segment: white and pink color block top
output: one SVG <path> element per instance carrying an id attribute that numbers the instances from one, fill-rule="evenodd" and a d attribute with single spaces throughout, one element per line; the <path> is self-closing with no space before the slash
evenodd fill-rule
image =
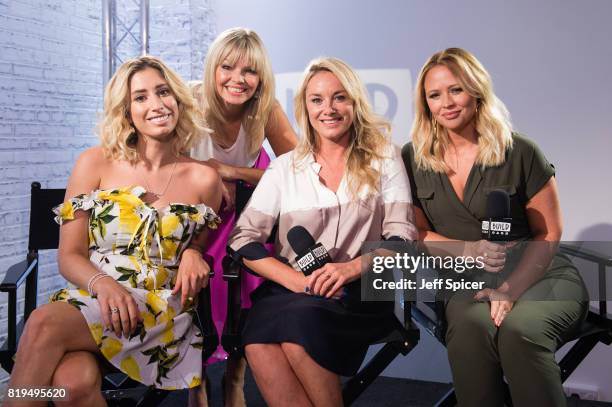
<path id="1" fill-rule="evenodd" d="M 323 244 L 335 262 L 349 261 L 359 256 L 362 244 L 366 241 L 378 241 L 395 237 L 407 240 L 416 240 L 417 236 L 408 177 L 397 147 L 389 146 L 386 159 L 371 164 L 379 167 L 381 174 L 378 191 L 372 191 L 362 188 L 358 198 L 354 198 L 349 191 L 345 173 L 336 194 L 322 184 L 318 175 L 321 167 L 311 154 L 297 163 L 294 152 L 286 153 L 272 162 L 264 174 L 230 236 L 229 245 L 237 251 L 248 243 L 266 241 L 275 223 L 279 223 L 275 245 L 277 257 L 297 269 L 294 259 L 296 255 L 288 244 L 287 233 L 293 226 L 300 225 L 307 229 L 315 240 Z"/>

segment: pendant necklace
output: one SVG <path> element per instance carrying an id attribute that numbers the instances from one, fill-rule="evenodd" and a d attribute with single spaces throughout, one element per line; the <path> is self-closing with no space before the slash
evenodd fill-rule
<path id="1" fill-rule="evenodd" d="M 153 191 L 150 187 L 145 176 L 143 178 L 147 192 L 155 197 L 156 200 L 161 198 L 166 192 L 172 180 L 175 170 L 176 166 L 178 162 L 178 157 L 176 157 L 175 161 L 172 168 L 171 173 L 165 186 L 162 191 L 158 193 Z"/>

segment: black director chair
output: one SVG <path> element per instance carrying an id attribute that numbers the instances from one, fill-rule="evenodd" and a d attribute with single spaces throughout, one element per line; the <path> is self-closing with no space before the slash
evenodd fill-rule
<path id="1" fill-rule="evenodd" d="M 345 407 L 351 405 L 359 396 L 383 371 L 399 354 L 406 355 L 417 345 L 420 333 L 417 327 L 413 324 L 411 316 L 411 304 L 404 301 L 403 314 L 403 321 L 397 324 L 398 328 L 379 341 L 369 344 L 372 345 L 383 344 L 382 348 L 363 366 L 357 374 L 343 383 L 343 399 Z M 223 259 L 223 276 L 228 284 L 228 296 L 227 315 L 221 341 L 224 348 L 228 353 L 237 356 L 243 356 L 243 350 L 240 333 L 248 313 L 248 309 L 241 308 L 241 273 L 246 272 L 240 260 L 237 256 L 230 254 Z M 254 187 L 239 181 L 236 187 L 236 220 L 245 207 L 253 191 Z M 273 230 L 268 242 L 273 242 L 277 230 Z"/>
<path id="2" fill-rule="evenodd" d="M 8 293 L 8 332 L 7 339 L 0 349 L 0 366 L 9 373 L 12 371 L 17 345 L 26 321 L 37 305 L 37 286 L 39 255 L 39 250 L 57 249 L 59 242 L 59 226 L 55 221 L 51 209 L 64 201 L 65 189 L 42 189 L 40 183 L 34 181 L 31 186 L 31 196 L 28 253 L 25 260 L 12 266 L 7 270 L 3 281 L 0 285 L 0 291 Z M 158 405 L 170 392 L 147 387 L 131 379 L 122 373 L 115 371 L 104 376 L 102 387 L 102 392 L 109 405 L 124 406 L 128 405 L 145 406 Z M 210 301 L 210 291 L 208 286 L 200 292 L 198 310 L 200 318 L 199 324 L 203 334 L 203 360 L 207 359 L 218 345 L 218 340 L 211 314 Z M 22 318 L 17 323 L 17 289 L 25 283 L 24 313 Z"/>
<path id="3" fill-rule="evenodd" d="M 605 255 L 572 245 L 562 243 L 559 250 L 568 256 L 587 261 L 597 266 L 598 276 L 599 302 L 597 311 L 589 309 L 586 319 L 575 333 L 567 339 L 566 343 L 576 340 L 576 342 L 559 362 L 561 381 L 565 382 L 568 378 L 599 342 L 609 346 L 612 342 L 612 320 L 608 317 L 607 304 L 606 276 L 607 268 L 612 267 L 612 253 Z M 444 316 L 444 304 L 440 302 L 421 304 L 412 308 L 412 315 L 424 328 L 442 344 L 445 345 L 446 322 Z M 455 390 L 451 388 L 438 402 L 436 406 L 443 407 L 456 405 Z M 506 384 L 504 394 L 505 404 L 509 407 L 513 406 L 508 386 Z"/>

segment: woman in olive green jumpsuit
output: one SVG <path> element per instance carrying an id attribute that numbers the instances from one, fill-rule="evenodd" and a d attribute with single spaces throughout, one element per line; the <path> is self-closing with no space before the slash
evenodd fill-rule
<path id="1" fill-rule="evenodd" d="M 539 271 L 531 265 L 542 262 L 541 244 L 552 247 L 561 239 L 562 225 L 554 168 L 531 140 L 512 132 L 506 108 L 494 94 L 489 74 L 473 55 L 462 49 L 450 48 L 433 55 L 423 67 L 417 81 L 412 142 L 403 147 L 402 155 L 411 180 L 417 224 L 426 248 L 429 241 L 465 240 L 463 255 L 483 258 L 486 274 L 495 273 L 501 283 L 467 296 L 454 295 L 446 304 L 447 333 L 446 339 L 457 398 L 460 406 L 503 406 L 503 376 L 507 380 L 515 406 L 565 406 L 559 368 L 554 359 L 554 351 L 580 323 L 586 314 L 587 299 L 582 281 L 570 260 L 559 254 L 549 254 Z M 487 193 L 500 188 L 509 194 L 512 220 L 511 240 L 532 241 L 517 259 L 506 245 L 481 240 L 481 221 L 485 218 Z M 551 293 L 563 293 L 555 299 L 541 295 Z M 507 272 L 509 262 L 513 265 L 511 273 Z"/>

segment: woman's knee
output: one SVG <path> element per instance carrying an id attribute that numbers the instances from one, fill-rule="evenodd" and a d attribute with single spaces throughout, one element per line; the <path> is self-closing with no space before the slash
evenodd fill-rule
<path id="1" fill-rule="evenodd" d="M 510 314 L 502 323 L 498 330 L 498 345 L 500 356 L 508 355 L 511 357 L 518 355 L 533 355 L 544 352 L 553 353 L 556 347 L 554 339 L 546 334 L 545 327 L 541 324 L 528 318 L 518 317 L 513 318 Z"/>
<path id="2" fill-rule="evenodd" d="M 446 339 L 449 352 L 456 350 L 463 353 L 469 348 L 482 349 L 482 343 L 493 343 L 496 329 L 491 319 L 488 304 L 484 303 L 467 303 L 458 305 L 451 302 L 448 307 L 453 306 L 458 309 L 447 309 L 447 316 L 448 326 L 446 334 Z"/>
<path id="3" fill-rule="evenodd" d="M 305 358 L 310 357 L 309 356 L 303 346 L 295 343 L 288 342 L 284 342 L 280 344 L 280 345 L 283 352 L 291 363 L 300 362 Z"/>
<path id="4" fill-rule="evenodd" d="M 71 352 L 64 356 L 54 373 L 52 380 L 53 387 L 58 387 L 65 388 L 68 396 L 67 405 L 73 405 L 78 404 L 95 396 L 101 391 L 101 384 L 102 376 L 97 362 L 95 356 L 87 352 Z"/>
<path id="5" fill-rule="evenodd" d="M 47 348 L 58 341 L 59 334 L 64 330 L 55 320 L 55 311 L 51 304 L 46 304 L 34 310 L 30 315 L 26 323 L 24 331 L 20 341 L 20 346 L 26 346 L 30 348 L 34 347 Z"/>
<path id="6" fill-rule="evenodd" d="M 273 354 L 276 348 L 280 346 L 277 344 L 250 344 L 245 346 L 245 356 L 250 366 L 251 365 L 257 365 L 261 361 L 269 361 Z"/>

